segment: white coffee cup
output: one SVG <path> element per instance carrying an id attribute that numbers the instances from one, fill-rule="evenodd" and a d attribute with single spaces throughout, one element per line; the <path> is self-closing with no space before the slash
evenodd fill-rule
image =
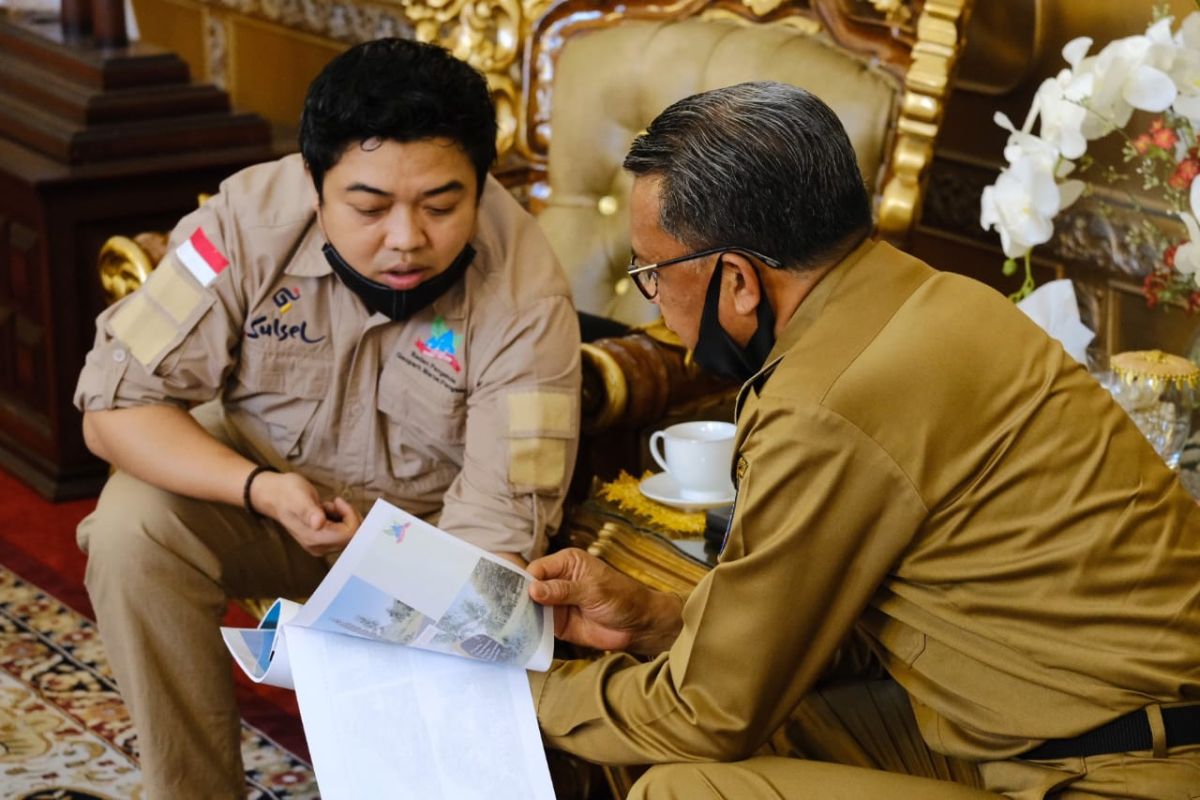
<path id="1" fill-rule="evenodd" d="M 717 421 L 695 421 L 676 424 L 652 434 L 649 443 L 650 452 L 655 461 L 669 474 L 678 486 L 683 499 L 698 501 L 717 501 L 732 497 L 733 487 L 730 475 L 734 444 L 735 427 L 732 423 Z"/>

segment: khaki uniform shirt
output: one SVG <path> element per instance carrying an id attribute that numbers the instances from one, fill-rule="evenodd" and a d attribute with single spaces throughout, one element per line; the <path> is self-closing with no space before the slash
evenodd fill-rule
<path id="1" fill-rule="evenodd" d="M 340 494 L 363 512 L 379 496 L 417 515 L 440 514 L 442 528 L 487 549 L 537 555 L 560 518 L 563 495 L 573 467 L 578 437 L 579 333 L 567 283 L 536 223 L 493 178 L 485 184 L 472 245 L 477 252 L 463 280 L 423 311 L 402 323 L 369 312 L 332 272 L 321 251 L 324 241 L 311 206 L 311 187 L 298 155 L 246 169 L 226 181 L 217 195 L 181 221 L 172 234 L 172 250 L 140 290 L 103 313 L 77 389 L 76 404 L 83 411 L 172 402 L 184 407 L 219 397 L 236 440 L 265 462 L 304 474 L 325 497 Z M 229 266 L 204 287 L 184 265 L 189 254 L 176 249 L 199 229 Z"/>
<path id="2" fill-rule="evenodd" d="M 867 242 L 823 279 L 791 318 L 764 370 L 739 397 L 736 511 L 720 563 L 701 582 L 684 606 L 684 628 L 669 652 L 644 665 L 618 653 L 593 662 L 559 662 L 548 675 L 531 677 L 547 743 L 598 761 L 620 763 L 741 759 L 762 744 L 821 678 L 850 637 L 867 643 L 912 699 L 922 736 L 936 752 L 976 760 L 1009 758 L 1047 738 L 1071 737 L 1145 704 L 1200 699 L 1200 509 L 1109 395 L 1053 341 L 998 293 L 962 276 L 938 272 L 884 244 Z"/>

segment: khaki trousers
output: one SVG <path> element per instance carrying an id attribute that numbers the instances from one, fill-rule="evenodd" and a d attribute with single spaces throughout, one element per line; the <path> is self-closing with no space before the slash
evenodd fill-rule
<path id="1" fill-rule="evenodd" d="M 309 555 L 279 526 L 234 507 L 192 499 L 166 492 L 119 471 L 105 485 L 96 509 L 78 528 L 78 545 L 89 556 L 85 581 L 95 610 L 101 636 L 137 733 L 147 800 L 220 800 L 246 797 L 240 742 L 240 717 L 235 700 L 231 658 L 220 637 L 219 625 L 230 597 L 307 596 L 329 570 L 326 561 Z M 215 407 L 202 406 L 193 413 L 209 431 L 228 444 L 231 440 Z"/>
<path id="2" fill-rule="evenodd" d="M 859 800 L 1088 800 L 1197 800 L 1200 796 L 1200 746 L 1178 748 L 1159 758 L 1149 753 L 1117 754 L 1043 762 L 1012 760 L 976 763 L 945 757 L 930 750 L 920 735 L 906 693 L 891 680 L 882 680 L 841 685 L 816 691 L 805 700 L 792 719 L 757 757 L 734 763 L 668 764 L 651 767 L 632 787 L 629 800 Z"/>

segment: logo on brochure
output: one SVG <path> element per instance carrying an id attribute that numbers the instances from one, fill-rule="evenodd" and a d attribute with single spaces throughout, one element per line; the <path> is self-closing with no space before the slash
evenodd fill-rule
<path id="1" fill-rule="evenodd" d="M 462 344 L 462 335 L 449 327 L 440 314 L 431 323 L 430 333 L 428 337 L 416 340 L 416 347 L 419 353 L 423 356 L 448 363 L 456 373 L 461 371 L 461 365 L 457 357 L 458 351 Z"/>
<path id="2" fill-rule="evenodd" d="M 385 533 L 393 538 L 394 543 L 398 544 L 402 542 L 406 534 L 412 523 L 408 522 L 401 523 L 399 522 L 390 522 L 385 529 Z"/>
<path id="3" fill-rule="evenodd" d="M 275 305 L 279 310 L 281 314 L 287 313 L 291 308 L 294 302 L 298 301 L 300 297 L 300 292 L 299 287 L 286 287 L 280 289 L 274 293 L 272 299 Z"/>

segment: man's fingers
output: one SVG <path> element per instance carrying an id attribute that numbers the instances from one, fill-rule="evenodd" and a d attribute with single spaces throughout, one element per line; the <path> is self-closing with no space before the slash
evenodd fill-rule
<path id="1" fill-rule="evenodd" d="M 354 507 L 347 501 L 340 496 L 333 499 L 332 504 L 335 512 L 342 522 L 355 529 L 361 521 Z"/>

